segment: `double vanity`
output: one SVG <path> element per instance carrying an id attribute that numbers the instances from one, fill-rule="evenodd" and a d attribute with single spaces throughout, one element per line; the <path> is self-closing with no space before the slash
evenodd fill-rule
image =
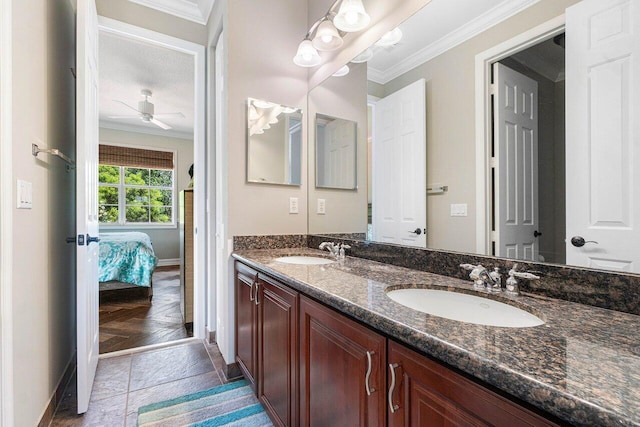
<path id="1" fill-rule="evenodd" d="M 443 420 L 460 425 L 640 425 L 640 319 L 635 315 L 528 293 L 517 296 L 474 289 L 474 282 L 349 256 L 339 260 L 317 249 L 303 247 L 236 251 L 236 303 L 237 363 L 277 425 L 416 425 L 438 425 Z"/>

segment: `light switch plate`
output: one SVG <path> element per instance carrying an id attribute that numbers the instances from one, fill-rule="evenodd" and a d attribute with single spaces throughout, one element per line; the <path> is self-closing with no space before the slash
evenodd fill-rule
<path id="1" fill-rule="evenodd" d="M 326 199 L 317 199 L 317 214 L 323 215 L 326 214 Z"/>
<path id="2" fill-rule="evenodd" d="M 290 197 L 289 204 L 289 213 L 292 214 L 298 214 L 299 212 L 299 202 L 298 204 L 299 199 L 296 197 Z"/>
<path id="3" fill-rule="evenodd" d="M 467 206 L 466 202 L 465 204 L 451 204 L 450 211 L 450 215 L 453 217 L 464 217 L 468 216 Z"/>
<path id="4" fill-rule="evenodd" d="M 32 183 L 27 181 L 17 179 L 17 189 L 16 193 L 17 195 L 17 209 L 32 209 L 33 204 L 32 201 Z"/>

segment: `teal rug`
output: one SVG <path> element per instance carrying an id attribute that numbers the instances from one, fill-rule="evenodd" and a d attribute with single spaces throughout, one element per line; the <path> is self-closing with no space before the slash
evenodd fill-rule
<path id="1" fill-rule="evenodd" d="M 240 427 L 272 426 L 271 421 L 246 381 L 242 380 L 166 401 L 139 407 L 137 425 L 142 427 L 160 426 L 164 427 L 175 426 L 186 426 L 209 427 L 217 426 Z"/>

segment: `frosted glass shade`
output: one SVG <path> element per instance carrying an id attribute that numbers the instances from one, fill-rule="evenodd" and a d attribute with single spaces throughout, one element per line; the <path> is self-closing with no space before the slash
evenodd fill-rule
<path id="1" fill-rule="evenodd" d="M 317 51 L 312 44 L 311 40 L 305 39 L 300 44 L 298 48 L 296 56 L 293 58 L 293 62 L 297 65 L 303 67 L 313 67 L 319 65 L 321 61 L 321 59 Z"/>
<path id="2" fill-rule="evenodd" d="M 365 9 L 361 0 L 343 0 L 337 14 L 334 18 L 333 23 L 337 29 L 347 32 L 354 32 L 359 31 L 367 27 L 370 22 L 370 18 Z"/>
<path id="3" fill-rule="evenodd" d="M 349 73 L 350 69 L 349 69 L 348 65 L 345 65 L 342 67 L 331 76 L 336 77 L 340 77 L 345 76 Z"/>
<path id="4" fill-rule="evenodd" d="M 335 50 L 341 47 L 343 43 L 343 40 L 334 25 L 330 20 L 324 20 L 318 27 L 312 43 L 315 48 L 322 51 L 330 51 Z"/>
<path id="5" fill-rule="evenodd" d="M 400 28 L 396 28 L 382 36 L 374 45 L 382 47 L 392 46 L 398 43 L 402 38 L 403 34 Z"/>

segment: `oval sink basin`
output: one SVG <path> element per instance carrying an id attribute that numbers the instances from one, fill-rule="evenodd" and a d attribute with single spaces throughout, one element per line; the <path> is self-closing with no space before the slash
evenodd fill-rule
<path id="1" fill-rule="evenodd" d="M 329 259 L 321 257 L 309 256 L 286 256 L 284 257 L 276 258 L 275 261 L 283 263 L 301 265 L 319 265 L 330 264 L 336 261 Z"/>
<path id="2" fill-rule="evenodd" d="M 453 320 L 481 325 L 503 327 L 532 327 L 544 324 L 542 320 L 536 316 L 519 308 L 493 300 L 472 295 L 455 292 L 431 289 L 399 289 L 386 293 L 390 298 L 400 304 L 421 312 Z"/>

